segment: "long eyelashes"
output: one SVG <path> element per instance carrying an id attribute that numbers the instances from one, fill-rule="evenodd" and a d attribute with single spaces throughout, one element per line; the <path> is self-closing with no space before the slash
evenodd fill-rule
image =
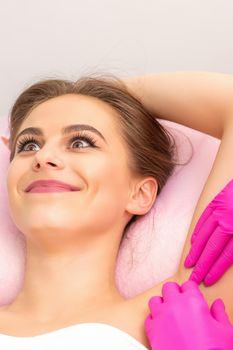
<path id="1" fill-rule="evenodd" d="M 70 146 L 74 141 L 78 140 L 82 140 L 88 142 L 91 146 L 92 147 L 97 147 L 96 144 L 97 141 L 92 137 L 86 134 L 84 133 L 86 132 L 80 132 L 74 136 L 68 141 L 67 146 Z M 16 147 L 17 153 L 21 153 L 19 152 L 25 151 L 24 148 L 28 143 L 36 143 L 40 145 L 40 142 L 36 140 L 33 136 L 25 136 L 19 141 L 18 142 Z M 28 152 L 27 150 L 26 152 Z"/>

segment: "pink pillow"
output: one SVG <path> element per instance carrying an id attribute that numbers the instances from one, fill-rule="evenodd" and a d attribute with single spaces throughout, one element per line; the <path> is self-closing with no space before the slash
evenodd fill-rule
<path id="1" fill-rule="evenodd" d="M 175 137 L 178 149 L 179 161 L 183 163 L 188 160 L 192 151 L 189 140 L 191 141 L 193 148 L 193 157 L 187 165 L 178 165 L 159 195 L 149 213 L 139 219 L 128 228 L 127 237 L 122 243 L 118 256 L 116 270 L 116 283 L 122 295 L 128 299 L 150 288 L 165 279 L 173 275 L 177 269 L 188 230 L 196 204 L 210 171 L 220 144 L 220 140 L 179 124 L 164 120 L 158 119 Z M 8 205 L 6 185 L 6 175 L 10 152 L 0 139 L 1 166 L 0 171 L 0 220 L 1 224 L 0 249 L 0 306 L 12 302 L 22 287 L 25 261 L 25 250 L 26 246 L 24 236 L 17 228 L 12 221 Z M 0 135 L 9 137 L 8 119 L 4 116 L 0 121 Z"/>

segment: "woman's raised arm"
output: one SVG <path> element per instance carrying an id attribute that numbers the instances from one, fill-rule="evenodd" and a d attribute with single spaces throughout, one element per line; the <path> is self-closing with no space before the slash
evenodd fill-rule
<path id="1" fill-rule="evenodd" d="M 131 92 L 137 97 L 150 112 L 159 118 L 169 120 L 189 127 L 200 131 L 220 139 L 222 138 L 223 128 L 226 123 L 228 118 L 233 118 L 233 74 L 227 74 L 204 72 L 161 72 L 163 73 L 139 76 L 122 79 Z"/>
<path id="2" fill-rule="evenodd" d="M 193 215 L 176 277 L 180 283 L 188 279 L 192 269 L 186 269 L 184 266 L 184 260 L 190 248 L 190 238 L 197 221 L 208 204 L 225 186 L 233 177 L 233 75 L 203 72 L 175 72 L 173 73 L 163 73 L 123 79 L 128 88 L 143 104 L 155 117 L 176 122 L 221 139 L 221 143 L 212 168 L 199 198 Z M 233 268 L 230 268 L 218 282 L 210 287 L 206 287 L 201 283 L 201 288 L 208 302 L 212 303 L 215 298 L 222 297 L 231 320 L 233 322 Z"/>

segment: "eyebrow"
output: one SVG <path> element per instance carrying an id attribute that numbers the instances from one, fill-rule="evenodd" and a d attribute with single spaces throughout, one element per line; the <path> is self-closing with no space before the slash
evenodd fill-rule
<path id="1" fill-rule="evenodd" d="M 62 135 L 66 135 L 72 132 L 79 131 L 88 130 L 96 134 L 101 137 L 104 141 L 106 143 L 107 143 L 106 139 L 104 137 L 101 132 L 92 126 L 87 124 L 76 124 L 72 125 L 69 125 L 63 128 L 62 127 L 61 133 Z M 29 127 L 20 132 L 17 136 L 15 141 L 15 145 L 19 137 L 26 134 L 30 134 L 38 136 L 43 136 L 43 132 L 41 128 Z"/>

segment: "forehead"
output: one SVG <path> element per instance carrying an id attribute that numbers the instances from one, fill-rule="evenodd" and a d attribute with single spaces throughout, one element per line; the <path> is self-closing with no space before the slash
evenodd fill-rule
<path id="1" fill-rule="evenodd" d="M 66 125 L 78 123 L 89 124 L 98 129 L 101 133 L 110 135 L 111 134 L 116 133 L 117 121 L 118 116 L 116 111 L 108 104 L 94 97 L 81 95 L 68 94 L 53 98 L 43 103 L 34 108 L 23 122 L 19 130 L 20 133 L 24 128 L 32 126 L 37 127 L 42 127 L 45 133 L 50 131 L 59 132 Z"/>

